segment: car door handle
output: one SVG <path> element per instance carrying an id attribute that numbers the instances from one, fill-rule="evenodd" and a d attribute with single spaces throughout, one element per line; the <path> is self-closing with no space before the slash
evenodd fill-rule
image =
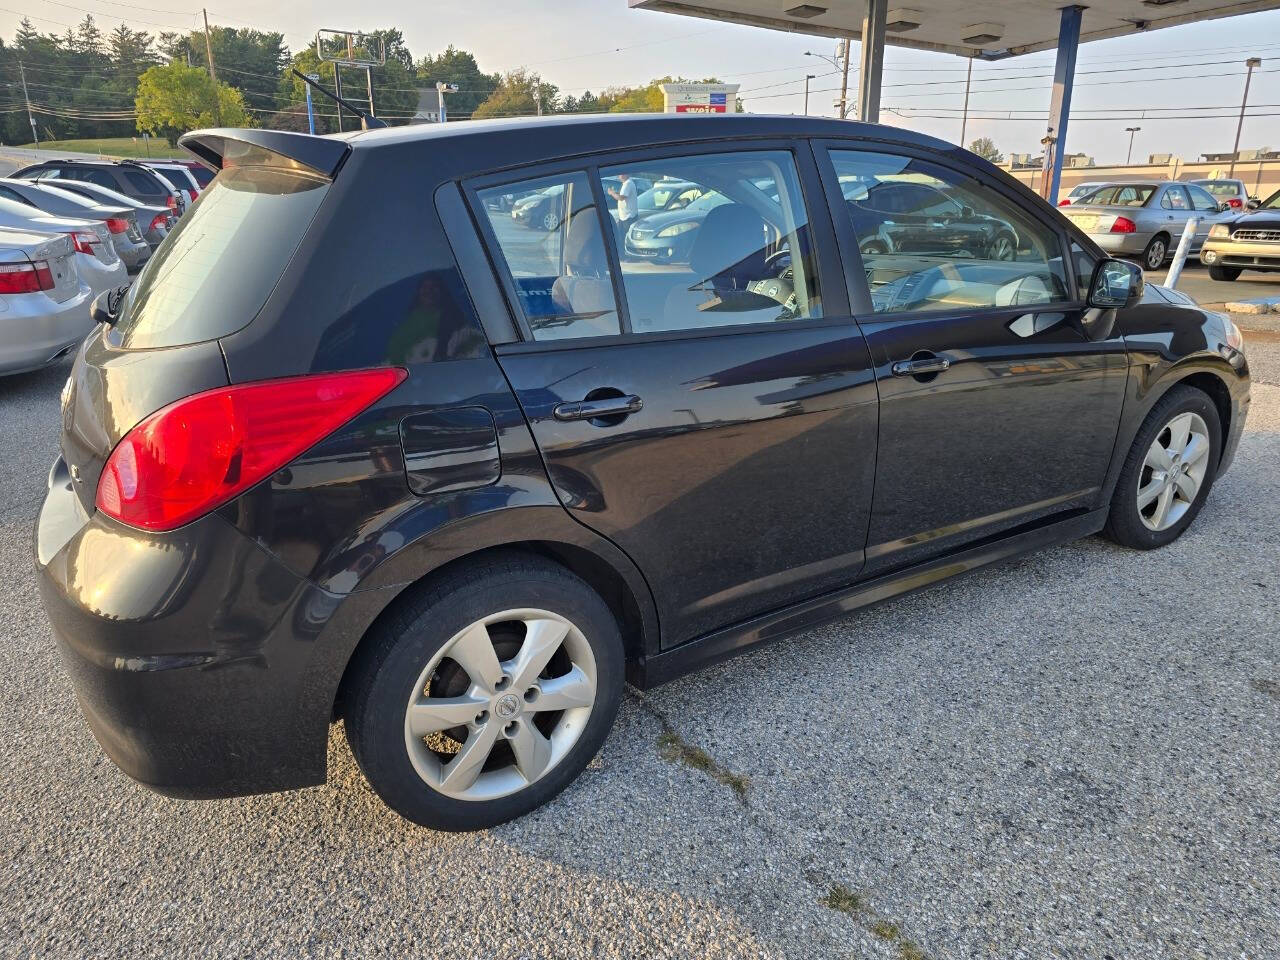
<path id="1" fill-rule="evenodd" d="M 561 403 L 554 407 L 553 416 L 560 421 L 590 420 L 595 418 L 624 416 L 640 411 L 644 405 L 642 399 L 636 395 L 620 396 Z"/>
<path id="2" fill-rule="evenodd" d="M 893 375 L 902 377 L 935 374 L 947 370 L 951 364 L 951 360 L 944 356 L 928 356 L 893 362 L 891 369 Z"/>

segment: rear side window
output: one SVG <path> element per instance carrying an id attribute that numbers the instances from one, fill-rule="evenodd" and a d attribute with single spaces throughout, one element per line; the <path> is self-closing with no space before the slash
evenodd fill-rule
<path id="1" fill-rule="evenodd" d="M 247 325 L 263 306 L 305 234 L 328 189 L 329 180 L 292 167 L 288 161 L 257 150 L 235 165 L 229 165 L 179 222 L 148 263 L 131 290 L 114 331 L 120 346 L 138 348 L 173 346 L 223 337 Z"/>
<path id="2" fill-rule="evenodd" d="M 141 194 L 155 196 L 164 196 L 165 190 L 156 178 L 138 171 L 125 169 L 120 171 L 132 189 Z"/>
<path id="3" fill-rule="evenodd" d="M 610 270 L 596 204 L 586 174 L 579 172 L 480 190 L 478 196 L 514 288 L 520 309 L 535 341 L 618 334 L 620 329 Z"/>

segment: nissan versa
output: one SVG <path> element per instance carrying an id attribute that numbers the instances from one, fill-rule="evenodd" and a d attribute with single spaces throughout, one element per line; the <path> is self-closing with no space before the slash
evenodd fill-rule
<path id="1" fill-rule="evenodd" d="M 599 749 L 617 713 L 624 678 L 641 687 L 1020 552 L 1100 532 L 1137 550 L 1165 546 L 1187 530 L 1235 453 L 1248 411 L 1250 383 L 1240 332 L 1224 316 L 1151 284 L 994 166 L 957 147 L 896 128 L 796 117 L 654 116 L 491 121 L 367 130 L 328 138 L 258 129 L 188 133 L 184 148 L 218 173 L 116 307 L 97 305 L 101 321 L 79 349 L 63 398 L 61 454 L 52 467 L 34 542 L 43 598 L 86 717 L 106 753 L 131 776 L 167 794 L 207 798 L 323 783 L 329 725 L 340 718 L 359 766 L 386 803 L 410 820 L 445 829 L 483 828 L 529 811 L 564 789 Z M 637 181 L 690 183 L 727 199 L 690 223 L 678 256 L 661 265 L 627 254 L 602 183 L 625 173 Z M 883 234 L 870 205 L 845 198 L 842 183 L 874 196 L 880 184 L 923 184 L 963 216 L 913 225 L 909 250 L 860 251 L 860 230 Z M 499 200 L 556 188 L 565 213 L 547 234 L 518 227 Z M 1001 225 L 1008 245 L 960 243 L 976 222 Z"/>

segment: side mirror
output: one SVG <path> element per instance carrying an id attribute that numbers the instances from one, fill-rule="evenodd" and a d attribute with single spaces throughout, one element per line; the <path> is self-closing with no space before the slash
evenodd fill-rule
<path id="1" fill-rule="evenodd" d="M 1233 209 L 1231 204 L 1225 201 L 1218 204 L 1218 212 L 1227 212 Z"/>
<path id="2" fill-rule="evenodd" d="M 94 298 L 90 306 L 91 319 L 96 323 L 103 323 L 109 326 L 113 326 L 118 316 L 121 304 L 125 295 L 129 289 L 128 284 L 104 291 Z"/>
<path id="3" fill-rule="evenodd" d="M 1102 259 L 1096 266 L 1091 279 L 1087 303 L 1089 307 L 1103 310 L 1120 309 L 1132 306 L 1141 300 L 1144 287 L 1144 277 L 1141 269 L 1132 263 L 1112 258 Z"/>

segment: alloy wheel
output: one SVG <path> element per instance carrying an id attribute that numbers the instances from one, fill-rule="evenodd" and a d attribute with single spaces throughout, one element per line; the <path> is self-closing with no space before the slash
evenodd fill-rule
<path id="1" fill-rule="evenodd" d="M 419 776 L 437 792 L 461 800 L 490 800 L 520 791 L 543 777 L 563 759 L 584 732 L 596 698 L 596 663 L 588 641 L 574 624 L 559 615 L 540 609 L 517 609 L 495 613 L 471 624 L 445 643 L 421 673 L 406 706 L 404 732 L 410 759 Z"/>
<path id="2" fill-rule="evenodd" d="M 1002 234 L 996 238 L 992 245 L 990 253 L 990 259 L 1001 261 L 1010 261 L 1014 259 L 1015 252 L 1012 242 L 1008 236 Z"/>
<path id="3" fill-rule="evenodd" d="M 544 215 L 543 222 L 544 229 L 549 232 L 555 230 L 558 225 L 559 221 L 558 217 L 552 212 L 549 212 Z"/>
<path id="4" fill-rule="evenodd" d="M 1164 531 L 1178 523 L 1190 508 L 1201 490 L 1207 470 L 1211 442 L 1205 421 L 1196 413 L 1184 412 L 1174 417 L 1155 437 L 1146 455 L 1139 476 L 1137 495 L 1138 511 L 1144 525 L 1152 531 Z"/>
<path id="5" fill-rule="evenodd" d="M 1155 270 L 1160 268 L 1164 263 L 1167 251 L 1167 246 L 1163 240 L 1154 239 L 1148 248 L 1146 265 L 1148 269 Z"/>

